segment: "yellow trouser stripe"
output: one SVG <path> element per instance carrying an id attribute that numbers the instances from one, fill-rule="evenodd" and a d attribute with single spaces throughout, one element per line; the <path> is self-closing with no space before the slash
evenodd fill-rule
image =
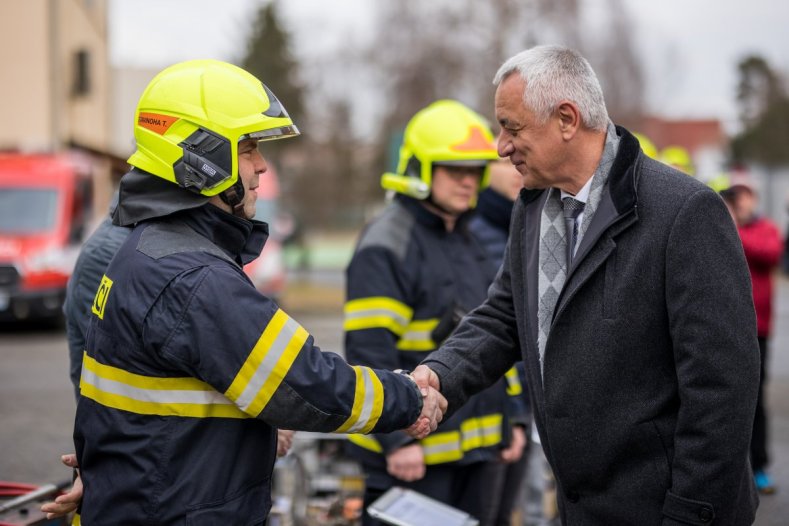
<path id="1" fill-rule="evenodd" d="M 517 370 L 514 366 L 505 373 L 505 379 L 507 384 L 507 388 L 506 393 L 510 396 L 516 396 L 522 394 L 523 390 Z"/>
<path id="2" fill-rule="evenodd" d="M 460 429 L 432 434 L 420 441 L 422 446 L 426 465 L 432 465 L 451 462 L 462 459 L 465 453 L 477 448 L 493 446 L 501 443 L 503 418 L 501 414 L 493 414 L 467 419 L 461 423 Z M 361 447 L 377 453 L 382 453 L 383 449 L 381 445 L 374 437 L 355 434 L 348 437 L 351 442 Z"/>
<path id="3" fill-rule="evenodd" d="M 403 303 L 388 297 L 371 297 L 352 300 L 346 303 L 344 309 L 344 330 L 349 331 L 376 328 L 385 328 L 400 336 L 404 331 L 413 314 L 413 310 Z"/>
<path id="4" fill-rule="evenodd" d="M 368 435 L 352 434 L 348 436 L 349 441 L 365 449 L 378 453 L 383 453 L 383 449 L 379 442 L 375 438 Z"/>
<path id="5" fill-rule="evenodd" d="M 432 332 L 440 321 L 437 317 L 433 319 L 415 320 L 408 324 L 403 335 L 396 345 L 397 349 L 405 351 L 427 351 L 434 350 L 437 346 L 432 337 Z"/>
<path id="6" fill-rule="evenodd" d="M 232 400 L 245 412 L 252 416 L 257 416 L 265 407 L 271 399 L 291 367 L 309 335 L 299 324 L 280 309 L 278 309 L 228 389 L 225 395 Z"/>
<path id="7" fill-rule="evenodd" d="M 374 427 L 381 415 L 383 408 L 383 386 L 374 371 L 368 367 L 352 366 L 356 374 L 356 384 L 353 408 L 350 417 L 334 432 L 341 433 L 369 433 Z"/>
<path id="8" fill-rule="evenodd" d="M 170 378 L 150 377 L 128 372 L 118 368 L 99 363 L 93 358 L 84 353 L 80 385 L 81 395 L 91 399 L 102 405 L 139 414 L 204 418 L 208 417 L 241 418 L 248 417 L 227 398 L 202 381 L 192 378 Z"/>

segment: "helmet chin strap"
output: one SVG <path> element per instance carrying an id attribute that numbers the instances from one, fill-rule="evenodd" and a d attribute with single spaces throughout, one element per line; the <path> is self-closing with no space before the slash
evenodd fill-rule
<path id="1" fill-rule="evenodd" d="M 223 202 L 224 202 L 231 207 L 233 215 L 246 219 L 248 219 L 244 213 L 244 197 L 245 193 L 242 181 L 240 179 L 234 184 L 219 195 Z"/>

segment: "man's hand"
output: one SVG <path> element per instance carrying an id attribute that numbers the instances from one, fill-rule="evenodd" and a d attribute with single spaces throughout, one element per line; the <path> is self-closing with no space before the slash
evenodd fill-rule
<path id="1" fill-rule="evenodd" d="M 419 439 L 423 438 L 436 429 L 443 416 L 447 409 L 448 402 L 438 390 L 439 384 L 438 376 L 431 370 L 425 366 L 419 365 L 411 376 L 417 384 L 423 397 L 423 406 L 422 411 L 416 422 L 405 430 L 411 437 Z"/>
<path id="2" fill-rule="evenodd" d="M 69 492 L 59 496 L 53 501 L 45 503 L 41 506 L 41 511 L 46 513 L 46 518 L 51 519 L 63 516 L 76 510 L 82 498 L 83 492 L 83 485 L 79 473 Z M 67 466 L 74 468 L 78 467 L 76 454 L 68 454 L 61 457 L 61 461 Z"/>
<path id="3" fill-rule="evenodd" d="M 518 424 L 512 427 L 512 435 L 510 445 L 505 449 L 500 452 L 500 459 L 505 463 L 514 463 L 520 460 L 527 442 L 526 434 L 524 428 Z"/>
<path id="4" fill-rule="evenodd" d="M 419 386 L 421 388 L 431 387 L 440 392 L 440 381 L 438 375 L 428 367 L 424 365 L 418 365 L 411 375 Z"/>
<path id="5" fill-rule="evenodd" d="M 387 455 L 387 470 L 389 474 L 398 479 L 408 482 L 419 480 L 424 477 L 426 469 L 423 451 L 420 444 L 413 444 L 397 449 Z"/>
<path id="6" fill-rule="evenodd" d="M 277 444 L 277 457 L 282 457 L 286 455 L 292 446 L 293 441 L 293 437 L 295 432 L 291 430 L 277 429 L 277 436 L 278 437 Z"/>

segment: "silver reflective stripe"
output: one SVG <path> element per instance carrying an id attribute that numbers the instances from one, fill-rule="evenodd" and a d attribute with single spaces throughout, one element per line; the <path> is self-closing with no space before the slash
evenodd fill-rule
<path id="1" fill-rule="evenodd" d="M 232 402 L 219 392 L 212 390 L 170 390 L 146 389 L 132 386 L 128 384 L 102 377 L 86 367 L 82 368 L 82 381 L 104 392 L 122 396 L 138 401 L 165 404 L 181 403 L 206 405 L 211 404 L 225 404 L 232 405 Z"/>
<path id="2" fill-rule="evenodd" d="M 292 319 L 288 317 L 283 326 L 270 346 L 265 352 L 265 356 L 243 391 L 239 396 L 236 403 L 243 411 L 247 411 L 254 400 L 272 373 L 300 325 Z"/>
<path id="3" fill-rule="evenodd" d="M 372 371 L 366 367 L 362 367 L 361 370 L 364 383 L 364 400 L 362 410 L 356 423 L 352 426 L 348 432 L 354 433 L 362 430 L 367 424 L 372 413 L 373 405 L 375 398 L 375 391 L 371 377 Z"/>

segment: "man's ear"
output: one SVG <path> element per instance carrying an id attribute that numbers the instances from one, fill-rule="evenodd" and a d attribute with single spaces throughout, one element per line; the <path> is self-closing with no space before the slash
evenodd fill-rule
<path id="1" fill-rule="evenodd" d="M 559 119 L 559 123 L 560 129 L 563 139 L 567 140 L 571 140 L 581 126 L 581 117 L 578 108 L 573 102 L 565 100 L 560 103 L 557 108 L 556 113 Z"/>

